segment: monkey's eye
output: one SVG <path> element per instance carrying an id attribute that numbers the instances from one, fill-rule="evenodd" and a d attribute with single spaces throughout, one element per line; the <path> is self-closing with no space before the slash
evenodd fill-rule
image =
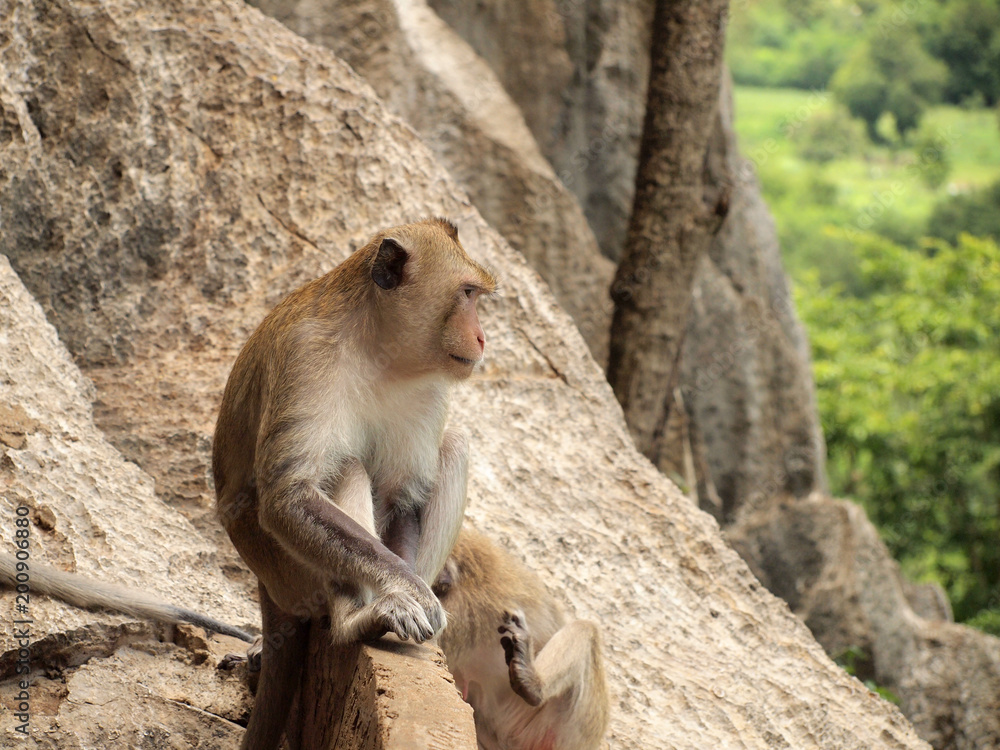
<path id="1" fill-rule="evenodd" d="M 471 298 L 476 290 L 474 287 L 466 286 L 461 289 L 466 298 Z"/>

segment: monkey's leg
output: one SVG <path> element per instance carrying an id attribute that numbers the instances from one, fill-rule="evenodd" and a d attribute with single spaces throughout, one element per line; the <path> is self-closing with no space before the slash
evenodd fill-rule
<path id="1" fill-rule="evenodd" d="M 263 648 L 261 656 L 261 668 L 256 696 L 247 729 L 241 745 L 241 750 L 273 750 L 278 747 L 294 695 L 298 688 L 302 664 L 305 658 L 309 632 L 309 621 L 284 613 L 274 603 L 262 583 L 259 589 L 263 628 Z"/>
<path id="2" fill-rule="evenodd" d="M 467 502 L 468 463 L 469 441 L 467 435 L 457 430 L 449 430 L 445 433 L 439 455 L 438 480 L 428 501 L 421 511 L 416 556 L 416 574 L 429 584 L 433 584 L 444 565 L 457 539 L 462 523 Z"/>
<path id="3" fill-rule="evenodd" d="M 595 624 L 582 620 L 570 622 L 554 634 L 539 653 L 534 655 L 532 637 L 521 611 L 505 614 L 505 622 L 499 629 L 508 667 L 512 689 L 530 705 L 537 706 L 574 688 L 585 690 L 595 685 L 598 680 L 602 697 L 604 680 L 599 631 Z"/>

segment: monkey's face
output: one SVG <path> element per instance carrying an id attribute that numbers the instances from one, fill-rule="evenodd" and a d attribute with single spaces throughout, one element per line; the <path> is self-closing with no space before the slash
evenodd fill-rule
<path id="1" fill-rule="evenodd" d="M 484 356 L 485 336 L 478 317 L 477 302 L 480 296 L 494 294 L 497 288 L 497 277 L 469 257 L 458 241 L 456 232 L 450 224 L 432 220 L 391 230 L 392 234 L 379 240 L 372 262 L 371 277 L 377 287 L 381 320 L 379 344 L 389 346 L 394 354 L 391 367 L 402 377 L 416 377 L 437 374 L 453 379 L 466 379 Z"/>
<path id="2" fill-rule="evenodd" d="M 454 303 L 443 325 L 440 345 L 443 356 L 442 361 L 443 367 L 448 374 L 457 379 L 463 379 L 469 376 L 475 367 L 483 358 L 485 347 L 485 335 L 479 320 L 476 303 L 483 290 L 470 284 L 462 284 L 454 298 Z"/>

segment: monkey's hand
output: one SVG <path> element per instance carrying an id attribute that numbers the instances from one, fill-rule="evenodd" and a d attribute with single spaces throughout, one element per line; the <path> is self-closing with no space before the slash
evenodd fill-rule
<path id="1" fill-rule="evenodd" d="M 374 600 L 372 604 L 376 630 L 380 628 L 382 632 L 391 631 L 404 641 L 413 638 L 416 643 L 421 643 L 434 637 L 446 625 L 446 615 L 440 603 L 425 582 L 414 576 L 411 587 L 400 587 L 391 589 Z"/>
<path id="2" fill-rule="evenodd" d="M 526 624 L 523 612 L 519 610 L 504 613 L 504 623 L 498 629 L 508 668 L 511 688 L 531 706 L 538 706 L 542 701 L 542 686 L 534 667 L 532 638 Z"/>

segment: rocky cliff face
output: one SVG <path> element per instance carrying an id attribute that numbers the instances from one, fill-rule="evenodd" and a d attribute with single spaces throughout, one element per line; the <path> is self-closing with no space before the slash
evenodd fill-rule
<path id="1" fill-rule="evenodd" d="M 909 587 L 863 511 L 858 505 L 818 495 L 792 503 L 775 498 L 746 513 L 727 531 L 727 536 L 769 589 L 785 599 L 831 655 L 854 650 L 857 674 L 893 691 L 920 735 L 936 748 L 983 750 L 1000 746 L 1000 639 L 948 621 L 948 608 L 932 601 L 920 607 L 921 599 L 908 596 Z"/>
<path id="2" fill-rule="evenodd" d="M 130 586 L 248 628 L 260 619 L 254 603 L 226 573 L 213 544 L 155 496 L 152 478 L 120 455 L 94 425 L 90 407 L 96 391 L 72 361 L 53 328 L 5 259 L 0 257 L 0 509 L 7 538 L 12 538 L 19 507 L 29 509 L 29 567 L 43 562 L 96 578 Z M 6 621 L 30 620 L 27 657 L 33 670 L 26 722 L 5 711 L 2 733 L 4 747 L 20 747 L 25 737 L 15 731 L 18 724 L 29 723 L 28 746 L 44 748 L 126 747 L 146 736 L 159 748 L 165 732 L 207 748 L 231 748 L 238 742 L 240 730 L 235 722 L 248 715 L 251 696 L 237 676 L 218 672 L 214 665 L 227 650 L 238 650 L 246 644 L 224 636 L 208 638 L 191 626 L 165 627 L 121 616 L 84 612 L 30 593 L 26 608 L 19 612 L 13 591 L 2 590 L 0 602 Z M 17 672 L 22 645 L 14 627 L 6 627 L 0 637 L 0 695 L 7 710 L 20 703 Z M 117 706 L 110 721 L 106 706 Z"/>
<path id="3" fill-rule="evenodd" d="M 752 164 L 740 155 L 734 132 L 729 81 L 723 86 L 717 137 L 713 138 L 711 159 L 720 162 L 730 197 L 730 213 L 697 274 L 682 362 L 681 388 L 668 429 L 672 448 L 659 464 L 662 471 L 691 485 L 701 504 L 726 523 L 744 503 L 781 491 L 802 497 L 826 486 L 822 436 L 815 407 L 807 339 L 794 311 L 772 221 L 761 195 Z M 575 193 L 607 256 L 618 258 L 631 209 L 647 83 L 652 3 L 558 2 L 547 0 L 527 3 L 493 0 L 473 6 L 448 0 L 434 0 L 431 4 L 488 61 L 514 100 L 527 113 L 542 110 L 557 113 L 555 126 L 540 116 L 525 115 L 533 133 L 561 180 Z M 569 82 L 548 72 L 562 69 L 568 56 L 574 72 Z M 521 39 L 529 46 L 525 54 L 518 45 Z"/>
<path id="4" fill-rule="evenodd" d="M 136 541 L 159 551 L 147 573 L 137 557 L 136 574 L 153 581 L 170 551 L 188 540 L 209 552 L 207 557 L 179 556 L 172 574 L 195 583 L 221 568 L 235 599 L 203 602 L 213 614 L 236 616 L 251 606 L 249 578 L 211 519 L 208 477 L 209 436 L 221 389 L 237 349 L 267 309 L 295 285 L 330 268 L 379 227 L 427 215 L 454 216 L 469 252 L 502 270 L 507 292 L 482 310 L 490 346 L 488 365 L 457 397 L 452 417 L 474 436 L 470 515 L 475 524 L 533 565 L 576 613 L 603 623 L 613 700 L 609 743 L 616 748 L 924 747 L 902 715 L 834 666 L 785 604 L 765 591 L 721 537 L 718 527 L 634 450 L 612 395 L 571 321 L 520 257 L 488 226 L 410 128 L 392 115 L 346 65 L 242 4 L 225 0 L 141 4 L 133 0 L 25 1 L 4 5 L 0 49 L 0 219 L 0 246 L 94 387 L 95 423 L 122 454 L 152 476 L 169 512 L 189 517 L 182 530 L 159 537 L 152 523 Z M 98 747 L 130 746 L 106 708 L 113 675 L 163 709 L 136 718 L 156 745 L 224 746 L 239 732 L 228 722 L 216 733 L 216 717 L 183 708 L 190 695 L 146 683 L 152 664 L 130 661 L 120 647 L 100 675 L 60 662 L 37 662 L 66 681 L 49 687 L 87 717 Z M 59 513 L 95 471 L 83 464 L 63 495 L 47 486 L 22 494 L 38 515 L 34 534 L 46 533 L 45 503 Z M 84 531 L 74 542 L 114 567 L 120 551 Z M 7 446 L 4 484 L 33 481 L 35 465 L 19 464 Z M 52 614 L 88 624 L 105 620 L 52 605 Z M 135 491 L 136 480 L 106 491 L 116 498 Z M 168 712 L 182 711 L 191 728 L 179 729 Z M 24 399 L 5 384 L 4 402 L 16 404 Z M 142 646 L 161 670 L 159 649 Z M 36 744 L 48 743 L 39 720 Z M 91 655 L 70 649 L 78 663 Z"/>
<path id="5" fill-rule="evenodd" d="M 631 213 L 648 78 L 653 1 L 617 2 L 613 0 L 485 0 L 472 6 L 459 0 L 430 0 L 430 4 L 488 62 L 521 110 L 545 157 L 550 161 L 562 182 L 576 195 L 607 258 L 619 259 Z"/>
<path id="6" fill-rule="evenodd" d="M 697 274 L 682 362 L 682 387 L 675 393 L 664 472 L 686 485 L 690 495 L 727 527 L 727 534 L 764 583 L 790 603 L 832 655 L 854 646 L 869 654 L 869 675 L 899 692 L 903 710 L 937 748 L 989 748 L 1000 743 L 1000 717 L 997 640 L 962 627 L 937 622 L 947 611 L 936 596 L 902 581 L 870 523 L 855 508 L 811 492 L 825 490 L 824 447 L 816 411 L 807 340 L 794 311 L 771 217 L 763 201 L 752 163 L 740 155 L 732 125 L 732 104 L 727 80 L 722 91 L 719 127 L 709 157 L 725 162 L 731 197 L 730 213 Z M 527 113 L 537 109 L 560 113 L 552 122 L 526 115 L 535 137 L 565 183 L 576 192 L 607 255 L 618 254 L 631 201 L 648 62 L 650 2 L 622 3 L 488 0 L 471 6 L 450 0 L 430 2 L 494 68 L 511 95 Z M 575 72 L 569 85 L 543 72 L 558 69 L 567 54 Z M 919 617 L 910 606 L 927 598 Z M 529 53 L 519 51 L 520 40 L 531 40 Z"/>
<path id="7" fill-rule="evenodd" d="M 806 496 L 813 490 L 826 490 L 825 451 L 816 405 L 807 338 L 794 307 L 772 219 L 763 200 L 752 163 L 740 154 L 733 126 L 732 90 L 727 78 L 721 91 L 719 136 L 712 145 L 715 156 L 725 161 L 730 182 L 730 210 L 696 276 L 691 314 L 682 357 L 682 388 L 686 410 L 692 424 L 692 443 L 708 468 L 698 473 L 700 504 L 727 525 L 744 507 L 778 495 Z"/>

